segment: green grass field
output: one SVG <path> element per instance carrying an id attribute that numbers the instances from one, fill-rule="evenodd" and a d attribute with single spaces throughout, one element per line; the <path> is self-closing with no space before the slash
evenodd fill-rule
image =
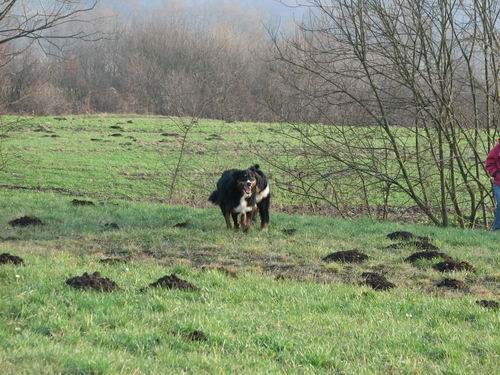
<path id="1" fill-rule="evenodd" d="M 322 217 L 272 213 L 270 231 L 262 234 L 255 225 L 247 234 L 225 230 L 219 209 L 161 204 L 168 190 L 165 183 L 169 176 L 164 167 L 175 162 L 178 138 L 158 135 L 162 132 L 174 132 L 165 119 L 134 118 L 131 124 L 120 118 L 76 117 L 65 122 L 41 117 L 30 120 L 6 138 L 5 149 L 15 152 L 2 176 L 0 192 L 0 252 L 22 256 L 25 266 L 0 265 L 0 370 L 7 374 L 82 374 L 247 373 L 405 373 L 494 374 L 500 366 L 500 312 L 478 306 L 477 299 L 499 300 L 500 286 L 498 235 L 486 231 L 384 223 L 363 219 L 350 221 Z M 198 126 L 186 162 L 188 168 L 212 171 L 214 182 L 225 166 L 248 164 L 245 153 L 209 139 L 211 134 L 220 134 L 225 139 L 269 139 L 268 125 L 228 124 L 207 121 Z M 432 261 L 411 265 L 403 260 L 417 249 L 410 247 L 390 250 L 386 234 L 395 230 L 406 230 L 432 238 L 432 242 L 451 257 L 471 263 L 477 271 L 443 274 L 431 268 Z M 121 289 L 108 293 L 74 290 L 64 283 L 67 278 L 96 270 L 115 281 Z M 152 289 L 141 293 L 140 289 L 171 272 L 201 288 L 194 292 Z M 326 263 L 321 259 L 332 251 L 358 249 L 371 257 L 363 264 Z M 397 287 L 388 291 L 376 291 L 360 283 L 365 270 L 382 273 Z M 13 228 L 7 222 L 24 215 L 33 215 L 44 221 L 44 226 Z M 446 276 L 466 282 L 466 290 L 457 291 L 435 287 Z M 179 184 L 179 201 L 190 201 L 190 184 Z M 111 137 L 109 126 L 118 122 L 126 131 L 122 137 Z M 70 203 L 73 198 L 91 199 L 96 206 L 75 207 Z M 204 331 L 207 341 L 192 341 L 188 334 L 194 330 Z M 98 261 L 106 256 L 127 259 L 124 263 L 104 264 Z M 55 133 L 34 131 L 39 124 Z M 188 222 L 187 228 L 174 228 L 175 223 Z M 290 199 L 278 192 L 278 203 Z M 138 140 L 124 146 L 129 135 Z M 117 223 L 118 229 L 109 228 L 108 223 Z"/>

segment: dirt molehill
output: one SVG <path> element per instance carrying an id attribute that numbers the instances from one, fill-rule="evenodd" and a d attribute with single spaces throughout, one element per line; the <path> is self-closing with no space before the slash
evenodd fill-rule
<path id="1" fill-rule="evenodd" d="M 436 246 L 431 243 L 430 243 L 428 239 L 423 238 L 413 241 L 408 241 L 392 244 L 386 247 L 386 249 L 388 249 L 392 250 L 410 247 L 414 247 L 421 250 L 434 251 L 439 251 L 440 249 Z"/>
<path id="2" fill-rule="evenodd" d="M 388 239 L 393 240 L 407 241 L 411 240 L 415 237 L 413 233 L 406 231 L 394 231 L 396 232 L 389 233 L 387 236 Z"/>
<path id="3" fill-rule="evenodd" d="M 388 290 L 395 287 L 395 284 L 392 283 L 388 281 L 385 277 L 385 276 L 375 273 L 371 272 L 364 272 L 361 276 L 363 279 L 362 283 L 367 285 L 371 287 L 376 290 Z"/>
<path id="4" fill-rule="evenodd" d="M 9 222 L 10 225 L 14 227 L 14 226 L 27 227 L 25 226 L 36 225 L 43 225 L 43 223 L 39 218 L 31 216 L 24 216 L 17 219 L 15 219 Z"/>
<path id="5" fill-rule="evenodd" d="M 181 222 L 174 225 L 173 228 L 187 228 L 189 226 L 189 222 L 185 221 L 187 222 Z"/>
<path id="6" fill-rule="evenodd" d="M 91 289 L 106 292 L 110 292 L 118 288 L 118 286 L 115 282 L 108 278 L 102 277 L 99 272 L 95 272 L 92 274 L 85 273 L 81 276 L 77 276 L 70 278 L 66 280 L 66 284 L 67 284 L 77 289 Z"/>
<path id="7" fill-rule="evenodd" d="M 17 265 L 23 265 L 24 263 L 23 259 L 17 256 L 12 255 L 8 253 L 4 253 L 0 254 L 0 264 L 2 264 L 11 263 Z"/>
<path id="8" fill-rule="evenodd" d="M 424 259 L 425 260 L 431 260 L 435 258 L 441 258 L 444 260 L 450 260 L 451 258 L 450 256 L 442 252 L 432 250 L 430 251 L 426 251 L 418 252 L 414 253 L 405 259 L 405 262 L 408 262 L 413 263 L 420 260 Z"/>
<path id="9" fill-rule="evenodd" d="M 72 205 L 75 206 L 95 206 L 94 202 L 86 200 L 73 199 L 71 202 Z"/>
<path id="10" fill-rule="evenodd" d="M 185 291 L 196 291 L 200 289 L 194 285 L 187 281 L 181 279 L 175 274 L 170 274 L 172 275 L 167 275 L 159 279 L 153 283 L 148 286 L 151 287 L 157 287 L 171 289 L 177 289 Z"/>
<path id="11" fill-rule="evenodd" d="M 208 337 L 207 336 L 203 331 L 199 330 L 195 330 L 190 332 L 185 333 L 185 337 L 190 340 L 196 342 L 201 342 L 208 341 Z"/>
<path id="12" fill-rule="evenodd" d="M 438 271 L 443 272 L 452 272 L 467 271 L 474 272 L 475 268 L 469 263 L 464 261 L 457 261 L 452 259 L 448 259 L 444 261 L 433 265 L 433 268 Z"/>
<path id="13" fill-rule="evenodd" d="M 323 258 L 322 257 L 323 261 L 328 262 L 333 262 L 354 263 L 360 263 L 370 258 L 365 254 L 357 250 L 350 250 L 348 251 L 340 251 L 332 253 Z"/>
<path id="14" fill-rule="evenodd" d="M 459 280 L 447 278 L 445 278 L 437 284 L 436 285 L 437 287 L 444 288 L 448 288 L 458 290 L 463 290 L 467 287 L 466 286 L 464 282 Z"/>
<path id="15" fill-rule="evenodd" d="M 477 304 L 484 308 L 490 309 L 497 310 L 500 308 L 500 304 L 498 302 L 490 300 L 480 300 L 476 301 Z"/>

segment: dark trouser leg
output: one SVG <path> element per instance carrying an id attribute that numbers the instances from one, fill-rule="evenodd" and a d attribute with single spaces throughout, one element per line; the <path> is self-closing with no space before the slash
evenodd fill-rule
<path id="1" fill-rule="evenodd" d="M 495 219 L 492 225 L 492 230 L 500 230 L 500 186 L 495 184 L 493 184 L 493 192 L 495 197 L 496 205 L 495 215 Z"/>

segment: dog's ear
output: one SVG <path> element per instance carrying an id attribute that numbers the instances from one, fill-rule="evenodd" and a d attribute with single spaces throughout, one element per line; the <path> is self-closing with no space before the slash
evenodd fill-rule
<path id="1" fill-rule="evenodd" d="M 260 169 L 260 165 L 258 164 L 256 164 L 252 166 L 248 169 L 250 169 L 256 171 Z"/>

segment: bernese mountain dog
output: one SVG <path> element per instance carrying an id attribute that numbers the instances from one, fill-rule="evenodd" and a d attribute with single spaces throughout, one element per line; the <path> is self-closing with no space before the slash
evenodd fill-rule
<path id="1" fill-rule="evenodd" d="M 255 172 L 257 180 L 256 187 L 256 208 L 252 214 L 252 221 L 255 221 L 257 209 L 258 209 L 260 215 L 261 229 L 263 230 L 267 230 L 270 220 L 269 213 L 271 196 L 269 183 L 267 177 L 261 169 L 260 171 L 260 166 L 257 164 L 249 168 L 249 169 Z"/>
<path id="2" fill-rule="evenodd" d="M 259 165 L 255 165 L 245 170 L 241 170 L 233 169 L 224 171 L 217 183 L 217 189 L 209 196 L 209 201 L 219 206 L 225 219 L 227 228 L 231 230 L 231 215 L 233 220 L 235 229 L 239 229 L 241 223 L 244 231 L 248 230 L 252 222 L 255 221 L 257 211 L 259 211 L 261 222 L 261 229 L 266 230 L 269 224 L 270 191 L 267 176 L 260 169 Z M 238 218 L 239 214 L 241 218 L 239 222 Z"/>
<path id="3" fill-rule="evenodd" d="M 249 229 L 252 217 L 257 205 L 256 198 L 256 194 L 257 178 L 258 174 L 255 169 L 250 169 L 242 170 L 233 169 L 224 171 L 217 183 L 217 189 L 209 196 L 209 201 L 220 207 L 226 223 L 227 228 L 231 230 L 231 215 L 234 222 L 235 229 L 239 229 L 240 223 L 245 232 Z M 238 221 L 238 215 L 241 215 L 241 221 Z"/>

